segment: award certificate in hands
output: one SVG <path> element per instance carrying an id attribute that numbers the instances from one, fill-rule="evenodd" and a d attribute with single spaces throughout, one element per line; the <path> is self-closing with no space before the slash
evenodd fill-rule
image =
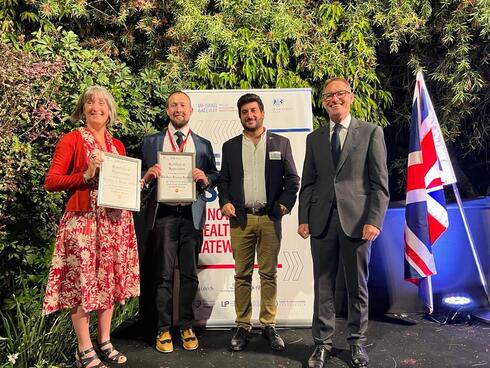
<path id="1" fill-rule="evenodd" d="M 194 202 L 196 199 L 196 185 L 192 177 L 192 172 L 195 167 L 195 153 L 171 152 L 158 152 L 158 163 L 161 169 L 161 175 L 158 179 L 158 201 L 171 203 Z"/>
<path id="2" fill-rule="evenodd" d="M 102 159 L 104 160 L 101 166 L 99 176 L 97 203 L 98 206 L 119 209 L 124 209 L 134 211 L 140 211 L 140 192 L 141 160 L 125 156 L 109 153 L 101 153 Z"/>

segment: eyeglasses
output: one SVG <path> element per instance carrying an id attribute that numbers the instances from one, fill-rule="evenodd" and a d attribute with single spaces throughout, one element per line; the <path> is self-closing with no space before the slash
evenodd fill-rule
<path id="1" fill-rule="evenodd" d="M 324 101 L 329 101 L 333 99 L 334 97 L 334 96 L 340 99 L 351 93 L 351 92 L 346 90 L 342 90 L 340 91 L 339 91 L 331 93 L 327 93 L 323 94 L 323 97 Z"/>

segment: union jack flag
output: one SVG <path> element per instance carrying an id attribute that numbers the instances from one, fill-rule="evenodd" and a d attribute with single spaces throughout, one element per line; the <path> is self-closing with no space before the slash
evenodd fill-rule
<path id="1" fill-rule="evenodd" d="M 428 309 L 429 313 L 433 313 L 433 301 L 431 276 L 436 274 L 436 269 L 432 249 L 434 243 L 448 227 L 448 216 L 444 194 L 443 172 L 434 138 L 440 128 L 421 72 L 418 72 L 417 77 L 412 108 L 407 176 L 407 186 L 404 239 L 405 255 L 405 279 L 419 285 L 419 295 Z"/>

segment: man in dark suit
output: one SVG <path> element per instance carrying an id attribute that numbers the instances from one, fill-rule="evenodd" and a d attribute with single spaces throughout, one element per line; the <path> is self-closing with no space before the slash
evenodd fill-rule
<path id="1" fill-rule="evenodd" d="M 237 330 L 230 342 L 230 348 L 235 351 L 243 350 L 248 342 L 248 336 L 251 326 L 252 305 L 251 300 L 251 285 L 256 251 L 259 268 L 261 291 L 260 321 L 263 335 L 268 340 L 272 349 L 280 351 L 285 349 L 285 345 L 275 328 L 277 285 L 276 277 L 278 254 L 280 249 L 281 229 L 281 217 L 290 212 L 296 200 L 296 194 L 299 187 L 299 178 L 296 171 L 289 140 L 279 135 L 267 132 L 263 125 L 264 115 L 264 106 L 259 96 L 249 93 L 241 96 L 237 103 L 239 116 L 244 129 L 242 134 L 225 142 L 222 151 L 222 164 L 218 186 L 220 207 L 223 214 L 230 217 L 231 246 L 235 264 L 235 305 Z"/>
<path id="2" fill-rule="evenodd" d="M 327 112 L 330 120 L 329 126 L 320 128 L 308 135 L 299 200 L 299 221 L 298 234 L 306 239 L 311 234 L 311 247 L 314 271 L 314 310 L 312 332 L 316 347 L 308 362 L 310 368 L 321 368 L 329 357 L 332 347 L 332 337 L 335 325 L 334 290 L 339 261 L 343 266 L 348 299 L 348 324 L 349 332 L 347 339 L 351 349 L 352 366 L 365 368 L 370 362 L 365 348 L 368 319 L 368 267 L 371 243 L 379 235 L 389 201 L 388 178 L 386 162 L 386 149 L 382 129 L 378 126 L 358 120 L 350 116 L 350 107 L 354 99 L 349 83 L 344 78 L 333 78 L 326 82 L 323 92 L 323 105 Z"/>
<path id="3" fill-rule="evenodd" d="M 198 288 L 197 267 L 198 256 L 203 238 L 206 202 L 205 190 L 215 188 L 218 177 L 213 150 L 210 142 L 191 131 L 188 123 L 193 110 L 189 96 L 180 90 L 168 96 L 167 111 L 171 124 L 162 132 L 144 137 L 143 144 L 143 168 L 147 170 L 142 180 L 151 187 L 146 206 L 146 223 L 149 230 L 154 261 L 155 303 L 157 318 L 157 329 L 156 350 L 166 353 L 174 351 L 170 330 L 172 323 L 172 305 L 173 278 L 176 262 L 178 260 L 180 276 L 179 303 L 179 324 L 184 350 L 194 350 L 198 348 L 198 341 L 192 329 L 194 318 L 192 306 Z M 163 173 L 156 159 L 159 151 L 168 152 L 194 152 L 196 167 L 192 172 L 192 178 L 196 182 L 197 200 L 193 202 L 175 203 L 158 203 L 157 198 L 157 190 L 156 179 Z"/>

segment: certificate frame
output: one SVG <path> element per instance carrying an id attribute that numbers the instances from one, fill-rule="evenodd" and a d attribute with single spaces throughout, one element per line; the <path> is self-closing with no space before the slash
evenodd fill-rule
<path id="1" fill-rule="evenodd" d="M 101 157 L 103 160 L 99 173 L 97 200 L 97 205 L 102 207 L 128 210 L 138 212 L 140 211 L 141 195 L 140 179 L 141 173 L 141 160 L 134 158 L 111 153 L 102 152 Z"/>
<path id="2" fill-rule="evenodd" d="M 184 203 L 193 202 L 197 200 L 196 184 L 192 178 L 192 171 L 195 167 L 195 153 L 191 152 L 160 152 L 157 153 L 157 161 L 160 166 L 161 174 L 158 179 L 157 198 L 158 202 L 175 203 Z"/>

